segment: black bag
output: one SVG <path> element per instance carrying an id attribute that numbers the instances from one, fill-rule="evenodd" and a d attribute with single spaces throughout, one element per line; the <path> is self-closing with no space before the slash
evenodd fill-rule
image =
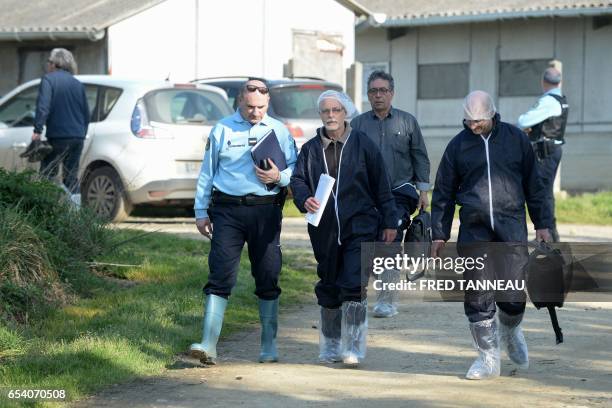
<path id="1" fill-rule="evenodd" d="M 428 244 L 430 247 L 432 242 L 431 231 L 431 216 L 425 209 L 420 209 L 418 215 L 413 218 L 411 223 L 406 232 L 405 242 L 420 243 Z M 425 256 L 429 256 L 429 251 L 425 252 Z"/>
<path id="2" fill-rule="evenodd" d="M 535 243 L 535 249 L 530 253 L 526 281 L 527 291 L 532 302 L 538 310 L 544 307 L 548 309 L 551 320 L 556 337 L 556 344 L 563 343 L 563 334 L 558 322 L 555 307 L 563 307 L 564 302 L 572 284 L 572 268 L 566 262 L 559 249 L 554 249 L 543 242 Z"/>
<path id="3" fill-rule="evenodd" d="M 404 242 L 409 244 L 404 246 L 407 254 L 413 257 L 429 257 L 430 255 L 432 242 L 431 227 L 431 214 L 421 208 L 418 215 L 413 218 L 406 232 Z M 424 276 L 425 271 L 424 269 L 420 272 L 406 277 L 410 281 L 414 281 Z"/>
<path id="4" fill-rule="evenodd" d="M 419 196 L 415 186 L 410 183 L 405 183 L 392 190 L 396 205 L 400 213 L 401 224 L 399 229 L 403 231 L 410 225 L 410 217 L 414 212 L 418 206 Z"/>
<path id="5" fill-rule="evenodd" d="M 20 154 L 20 158 L 27 158 L 30 163 L 41 161 L 50 153 L 52 152 L 53 148 L 47 141 L 37 140 L 33 140 L 28 146 L 24 152 Z"/>

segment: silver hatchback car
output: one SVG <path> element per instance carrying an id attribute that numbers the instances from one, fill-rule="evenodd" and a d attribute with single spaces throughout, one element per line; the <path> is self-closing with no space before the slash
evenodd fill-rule
<path id="1" fill-rule="evenodd" d="M 136 205 L 147 204 L 192 207 L 195 195 L 195 189 L 207 138 L 213 125 L 222 118 L 233 113 L 224 90 L 213 86 L 190 84 L 175 84 L 164 81 L 149 81 L 122 79 L 110 76 L 76 76 L 85 85 L 91 116 L 91 121 L 82 154 L 80 172 L 82 203 L 108 219 L 116 222 L 125 219 Z M 31 164 L 18 156 L 30 143 L 39 81 L 33 80 L 18 87 L 0 99 L 0 166 L 6 169 L 19 171 L 29 167 L 38 168 L 38 164 Z"/>

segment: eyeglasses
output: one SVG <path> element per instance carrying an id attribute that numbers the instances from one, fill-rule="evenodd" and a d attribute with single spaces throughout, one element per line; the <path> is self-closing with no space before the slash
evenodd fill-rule
<path id="1" fill-rule="evenodd" d="M 330 109 L 326 109 L 320 110 L 320 113 L 323 115 L 329 115 L 330 113 L 337 114 L 338 114 L 345 110 L 342 108 L 332 108 Z"/>
<path id="2" fill-rule="evenodd" d="M 479 125 L 488 120 L 485 119 L 473 120 L 464 119 L 464 121 L 465 125 L 469 126 L 474 125 Z"/>
<path id="3" fill-rule="evenodd" d="M 383 87 L 381 88 L 371 88 L 367 90 L 367 93 L 370 95 L 376 95 L 379 93 L 383 95 L 385 95 L 390 92 L 392 90 L 387 88 Z"/>
<path id="4" fill-rule="evenodd" d="M 268 94 L 269 90 L 267 87 L 260 87 L 253 85 L 246 85 L 245 87 L 247 91 L 251 93 L 257 91 L 262 94 Z"/>

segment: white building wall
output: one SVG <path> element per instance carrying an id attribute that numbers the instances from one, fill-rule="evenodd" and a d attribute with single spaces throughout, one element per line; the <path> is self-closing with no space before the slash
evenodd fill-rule
<path id="1" fill-rule="evenodd" d="M 109 43 L 109 60 L 110 70 L 113 75 L 139 78 L 164 79 L 170 76 L 172 81 L 183 81 L 193 79 L 195 72 L 195 1 L 187 0 L 168 0 L 108 28 Z"/>
<path id="2" fill-rule="evenodd" d="M 311 0 L 307 2 L 296 0 L 228 0 L 217 2 L 201 0 L 167 0 L 162 3 L 112 26 L 109 30 L 110 63 L 113 75 L 148 78 L 166 78 L 169 73 L 172 80 L 189 80 L 199 77 L 239 75 L 254 75 L 274 78 L 283 76 L 283 66 L 293 56 L 292 30 L 305 30 L 320 31 L 342 35 L 345 46 L 343 57 L 344 70 L 354 62 L 354 14 L 332 0 Z"/>
<path id="3" fill-rule="evenodd" d="M 293 57 L 293 30 L 318 31 L 342 35 L 345 48 L 343 54 L 344 69 L 348 69 L 354 61 L 354 14 L 333 0 L 311 0 L 307 2 L 296 0 L 228 0 L 221 2 L 200 2 L 201 23 L 199 40 L 202 51 L 199 56 L 198 77 L 237 75 L 251 75 L 277 78 L 283 76 L 283 66 Z"/>

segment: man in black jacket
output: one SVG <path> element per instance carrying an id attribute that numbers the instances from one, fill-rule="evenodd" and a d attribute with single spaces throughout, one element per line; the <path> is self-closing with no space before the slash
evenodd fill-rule
<path id="1" fill-rule="evenodd" d="M 464 279 L 474 281 L 489 279 L 494 275 L 501 276 L 508 280 L 523 279 L 527 262 L 527 230 L 525 208 L 526 203 L 536 231 L 536 240 L 550 240 L 548 229 L 552 222 L 549 207 L 545 202 L 545 193 L 537 172 L 535 158 L 529 139 L 520 129 L 501 121 L 490 96 L 482 91 L 473 91 L 464 100 L 464 130 L 452 139 L 446 148 L 437 173 L 432 201 L 432 257 L 437 257 L 450 235 L 456 204 L 461 206 L 458 246 L 471 257 L 503 247 L 503 251 L 487 260 L 484 270 L 473 268 L 464 272 Z M 464 309 L 470 323 L 470 328 L 479 356 L 465 375 L 469 379 L 482 379 L 500 376 L 500 362 L 495 292 L 486 290 L 468 290 L 465 294 Z M 509 299 L 496 303 L 499 309 L 500 337 L 512 361 L 522 368 L 528 367 L 527 346 L 520 327 L 525 307 L 525 293 L 517 290 Z M 482 245 L 482 242 L 496 242 L 505 244 Z"/>
<path id="2" fill-rule="evenodd" d="M 427 208 L 428 202 L 430 163 L 426 147 L 416 118 L 409 113 L 391 106 L 394 95 L 394 78 L 384 71 L 374 71 L 368 78 L 367 94 L 372 110 L 355 117 L 350 126 L 367 134 L 379 148 L 388 171 L 392 188 L 396 198 L 396 205 L 404 222 L 398 229 L 396 241 L 401 243 L 406 228 L 410 225 L 410 217 L 417 208 Z M 391 317 L 398 313 L 396 302 L 396 291 L 382 289 L 377 291 L 377 301 L 373 309 L 373 316 L 378 317 Z M 388 268 L 380 277 L 383 282 L 399 282 L 400 271 Z M 413 193 L 413 197 L 401 195 L 400 191 Z"/>
<path id="3" fill-rule="evenodd" d="M 354 111 L 354 105 L 345 94 L 335 91 L 325 91 L 319 98 L 319 110 L 324 126 L 317 130 L 317 136 L 303 145 L 290 184 L 296 206 L 303 212 L 313 213 L 320 209 L 324 212 L 318 227 L 308 224 L 308 230 L 317 263 L 317 272 L 320 279 L 316 286 L 315 291 L 321 310 L 320 339 L 320 362 L 343 361 L 346 365 L 355 366 L 365 358 L 367 330 L 367 312 L 366 289 L 369 275 L 361 263 L 361 243 L 373 243 L 380 239 L 389 243 L 395 239 L 399 219 L 396 210 L 386 169 L 379 150 L 366 134 L 352 129 L 344 119 Z M 321 174 L 327 174 L 335 179 L 334 190 L 325 208 L 320 208 L 320 203 L 314 197 Z"/>
<path id="4" fill-rule="evenodd" d="M 60 163 L 63 164 L 63 183 L 72 194 L 73 201 L 80 202 L 80 188 L 78 178 L 79 162 L 90 119 L 90 114 L 84 87 L 73 75 L 76 71 L 76 63 L 72 54 L 67 49 L 57 48 L 52 50 L 47 63 L 47 74 L 41 79 L 36 108 L 34 129 L 31 140 L 39 140 L 46 125 L 46 138 L 53 148 L 52 152 L 44 158 L 41 164 L 41 173 L 50 178 L 55 178 L 58 174 Z"/>

